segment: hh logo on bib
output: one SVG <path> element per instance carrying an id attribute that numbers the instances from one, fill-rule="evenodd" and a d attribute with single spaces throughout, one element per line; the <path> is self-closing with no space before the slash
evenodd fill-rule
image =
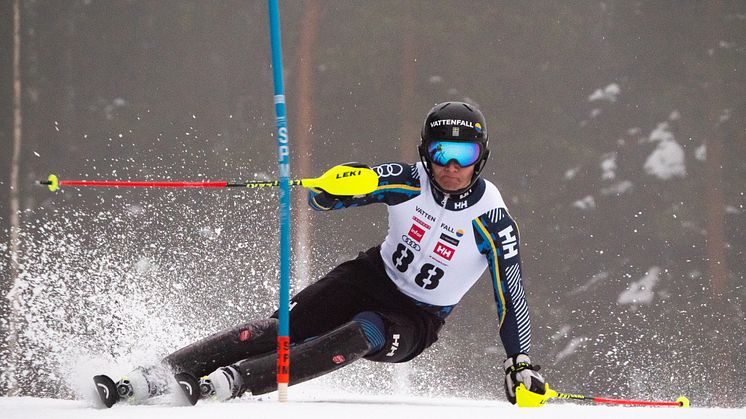
<path id="1" fill-rule="evenodd" d="M 436 245 L 435 249 L 433 250 L 435 254 L 436 254 L 449 261 L 451 260 L 455 251 L 454 249 L 446 245 L 439 241 Z"/>

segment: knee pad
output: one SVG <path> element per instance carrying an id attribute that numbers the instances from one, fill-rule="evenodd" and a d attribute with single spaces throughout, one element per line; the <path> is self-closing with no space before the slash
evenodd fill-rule
<path id="1" fill-rule="evenodd" d="M 421 353 L 429 344 L 423 341 L 424 331 L 419 328 L 424 327 L 415 319 L 400 313 L 374 313 L 383 321 L 384 327 L 384 340 L 382 348 L 376 352 L 375 351 L 364 357 L 371 361 L 393 363 L 405 362 L 410 360 Z"/>
<path id="2" fill-rule="evenodd" d="M 381 316 L 374 312 L 370 311 L 366 311 L 358 314 L 352 320 L 360 325 L 365 335 L 370 347 L 370 354 L 380 351 L 384 347 L 385 341 L 385 325 Z"/>

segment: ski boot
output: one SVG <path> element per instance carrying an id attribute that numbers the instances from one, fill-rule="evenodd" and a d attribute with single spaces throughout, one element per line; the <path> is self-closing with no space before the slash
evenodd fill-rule
<path id="1" fill-rule="evenodd" d="M 93 377 L 97 392 L 102 403 L 108 408 L 112 406 L 116 403 L 123 400 L 133 404 L 137 404 L 149 398 L 164 394 L 168 391 L 169 384 L 166 371 L 156 366 L 151 368 L 139 368 L 133 371 L 115 383 L 111 378 L 105 375 L 97 375 Z"/>
<path id="2" fill-rule="evenodd" d="M 242 379 L 240 373 L 234 367 L 222 367 L 218 369 L 206 376 L 201 377 L 199 382 L 200 398 L 205 399 L 210 399 L 223 401 L 238 397 L 244 392 L 242 385 Z"/>
<path id="3" fill-rule="evenodd" d="M 125 400 L 129 402 L 135 402 L 147 398 L 147 395 L 143 396 L 147 392 L 147 388 L 143 391 L 140 385 L 136 391 L 135 387 L 128 377 L 124 377 L 116 383 L 109 377 L 105 375 L 97 375 L 93 377 L 96 389 L 102 403 L 108 408 L 112 407 L 113 405 L 121 400 Z"/>

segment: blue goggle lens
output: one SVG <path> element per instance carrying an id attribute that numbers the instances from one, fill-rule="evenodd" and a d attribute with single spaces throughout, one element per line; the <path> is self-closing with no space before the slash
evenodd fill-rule
<path id="1" fill-rule="evenodd" d="M 436 141 L 428 145 L 427 152 L 431 162 L 440 166 L 446 166 L 451 160 L 455 160 L 461 167 L 469 166 L 474 164 L 479 160 L 481 148 L 479 143 L 469 142 Z"/>

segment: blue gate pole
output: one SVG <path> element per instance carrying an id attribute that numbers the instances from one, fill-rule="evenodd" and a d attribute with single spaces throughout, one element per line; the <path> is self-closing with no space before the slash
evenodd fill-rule
<path id="1" fill-rule="evenodd" d="M 279 401 L 284 402 L 288 400 L 287 391 L 289 383 L 290 354 L 289 323 L 290 254 L 290 195 L 289 178 L 290 174 L 289 149 L 283 77 L 282 57 L 278 0 L 268 0 L 271 50 L 274 86 L 274 98 L 277 132 L 278 160 L 280 179 L 280 205 L 279 209 L 280 233 L 280 291 L 277 374 L 278 394 Z"/>

